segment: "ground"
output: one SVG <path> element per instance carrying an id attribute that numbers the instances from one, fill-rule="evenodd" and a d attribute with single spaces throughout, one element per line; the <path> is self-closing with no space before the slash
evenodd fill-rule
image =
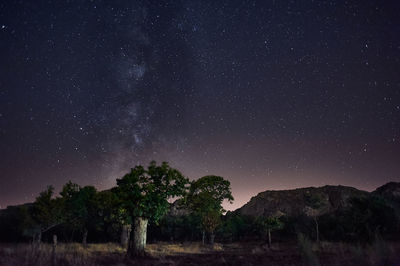
<path id="1" fill-rule="evenodd" d="M 144 259 L 125 260 L 125 250 L 115 243 L 99 244 L 90 244 L 85 248 L 79 243 L 61 244 L 57 246 L 55 261 L 57 266 L 70 265 L 84 265 L 88 266 L 101 265 L 199 265 L 317 265 L 400 265 L 400 243 L 391 243 L 383 242 L 363 246 L 351 244 L 322 242 L 318 245 L 310 242 L 297 243 L 277 243 L 270 249 L 258 242 L 244 242 L 228 244 L 215 244 L 214 249 L 197 243 L 161 243 L 149 244 L 146 249 L 147 255 Z M 16 265 L 52 265 L 54 259 L 52 255 L 52 246 L 43 243 L 39 251 L 33 250 L 30 244 L 0 244 L 0 264 L 9 266 Z"/>

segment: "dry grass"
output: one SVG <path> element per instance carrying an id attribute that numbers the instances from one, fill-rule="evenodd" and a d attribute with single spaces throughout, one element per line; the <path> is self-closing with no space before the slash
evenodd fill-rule
<path id="1" fill-rule="evenodd" d="M 174 256 L 178 255 L 197 254 L 204 254 L 208 253 L 213 252 L 223 251 L 223 246 L 216 242 L 213 248 L 209 246 L 197 242 L 175 243 L 159 242 L 155 244 L 149 244 L 146 248 L 146 252 L 152 256 Z"/>
<path id="2" fill-rule="evenodd" d="M 106 259 L 108 258 L 113 260 L 119 257 L 123 258 L 125 251 L 117 245 L 112 243 L 100 244 L 90 244 L 84 247 L 80 244 L 74 243 L 68 244 L 58 244 L 55 254 L 55 258 L 57 265 L 98 265 L 99 259 Z M 47 244 L 43 244 L 37 249 L 33 248 L 32 245 L 26 244 L 10 244 L 4 245 L 4 244 L 0 246 L 0 265 L 49 265 L 53 264 L 53 258 L 52 245 Z"/>
<path id="3" fill-rule="evenodd" d="M 125 259 L 126 250 L 114 243 L 94 244 L 89 244 L 85 247 L 78 243 L 70 243 L 66 244 L 58 244 L 55 255 L 57 265 L 113 265 L 129 265 L 131 262 Z M 0 265 L 53 265 L 53 259 L 52 245 L 48 244 L 42 244 L 39 249 L 34 249 L 30 244 L 0 244 Z M 208 246 L 204 246 L 199 243 L 169 243 L 161 242 L 156 244 L 148 244 L 146 248 L 146 252 L 149 256 L 145 259 L 152 259 L 150 265 L 157 264 L 162 261 L 167 257 L 191 255 L 192 254 L 204 254 L 214 252 L 222 251 L 222 244 L 215 244 L 213 249 Z"/>
<path id="4" fill-rule="evenodd" d="M 169 243 L 163 242 L 147 245 L 146 250 L 148 257 L 131 260 L 124 259 L 126 251 L 118 245 L 113 243 L 97 244 L 90 244 L 86 247 L 76 243 L 64 244 L 59 244 L 56 253 L 56 266 L 70 265 L 74 266 L 81 265 L 89 266 L 97 265 L 203 265 L 319 265 L 400 265 L 400 244 L 381 241 L 370 245 L 364 246 L 341 243 L 322 242 L 318 244 L 305 239 L 305 242 L 299 245 L 295 243 L 275 243 L 270 250 L 265 244 L 257 242 L 234 243 L 225 245 L 215 244 L 214 249 L 208 246 L 204 246 L 199 243 Z M 52 253 L 52 246 L 44 243 L 39 250 L 33 250 L 30 244 L 0 244 L 0 265 L 14 266 L 33 265 L 52 265 L 53 260 Z"/>

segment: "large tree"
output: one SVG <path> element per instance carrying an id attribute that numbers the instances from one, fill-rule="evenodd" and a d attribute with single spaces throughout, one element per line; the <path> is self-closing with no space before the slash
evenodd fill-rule
<path id="1" fill-rule="evenodd" d="M 168 199 L 184 195 L 188 181 L 179 171 L 171 167 L 165 162 L 158 166 L 155 161 L 152 161 L 146 170 L 143 166 L 137 166 L 120 179 L 117 179 L 118 190 L 118 194 L 121 200 L 122 207 L 126 210 L 128 215 L 133 222 L 133 235 L 130 239 L 127 252 L 129 257 L 144 255 L 144 251 L 146 243 L 147 229 L 148 221 L 150 220 L 156 223 L 165 215 L 169 207 Z"/>
<path id="2" fill-rule="evenodd" d="M 98 201 L 97 192 L 94 186 L 89 186 L 81 187 L 76 184 L 69 181 L 63 188 L 60 194 L 61 194 L 62 198 L 61 199 L 63 207 L 65 219 L 68 225 L 82 233 L 82 244 L 85 245 L 87 244 L 87 240 L 88 232 L 89 227 L 93 225 L 96 220 L 98 213 Z"/>
<path id="3" fill-rule="evenodd" d="M 187 201 L 193 213 L 201 218 L 201 224 L 203 231 L 203 245 L 205 241 L 205 231 L 210 235 L 209 240 L 210 244 L 214 245 L 214 233 L 216 228 L 219 224 L 221 215 L 225 211 L 222 206 L 223 201 L 228 200 L 231 204 L 234 199 L 231 192 L 230 182 L 219 176 L 209 175 L 192 182 L 187 197 Z"/>
<path id="4" fill-rule="evenodd" d="M 34 235 L 36 238 L 34 242 L 40 244 L 43 233 L 60 224 L 61 224 L 62 220 L 59 201 L 58 199 L 53 198 L 54 190 L 53 186 L 48 186 L 46 190 L 40 193 L 40 194 L 36 199 L 33 205 L 32 212 L 32 216 L 37 225 Z"/>
<path id="5" fill-rule="evenodd" d="M 111 232 L 115 233 L 116 229 L 120 231 L 120 241 L 123 248 L 128 248 L 129 239 L 131 228 L 131 221 L 122 205 L 121 206 L 121 201 L 118 196 L 118 186 L 111 189 L 99 192 L 98 195 L 99 206 L 98 210 L 99 220 L 99 227 L 103 229 L 104 235 Z"/>

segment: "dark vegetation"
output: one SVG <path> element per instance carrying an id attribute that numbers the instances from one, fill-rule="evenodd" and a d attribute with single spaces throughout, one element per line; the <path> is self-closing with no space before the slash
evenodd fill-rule
<path id="1" fill-rule="evenodd" d="M 6 243 L 29 243 L 33 252 L 44 252 L 42 247 L 53 243 L 55 234 L 59 243 L 80 242 L 82 247 L 90 249 L 87 243 L 117 243 L 121 248 L 112 255 L 132 259 L 149 254 L 146 244 L 165 242 L 174 243 L 200 242 L 202 246 L 208 250 L 218 250 L 214 243 L 224 244 L 227 250 L 234 250 L 231 243 L 240 243 L 239 247 L 252 247 L 246 251 L 254 256 L 259 256 L 259 246 L 263 250 L 272 250 L 274 243 L 282 246 L 294 244 L 306 263 L 318 265 L 319 261 L 313 250 L 313 245 L 318 244 L 320 248 L 327 243 L 347 243 L 356 247 L 377 245 L 385 251 L 386 241 L 394 242 L 400 240 L 400 210 L 399 183 L 390 183 L 372 192 L 353 193 L 348 197 L 338 200 L 346 203 L 336 207 L 333 198 L 327 198 L 320 192 L 304 193 L 303 202 L 305 207 L 300 211 L 291 213 L 278 210 L 263 209 L 262 215 L 250 215 L 250 206 L 227 213 L 222 207 L 223 201 L 233 202 L 229 181 L 219 176 L 206 176 L 191 182 L 177 170 L 172 168 L 166 162 L 159 165 L 152 161 L 148 167 L 137 166 L 116 182 L 117 186 L 107 191 L 98 191 L 92 186 L 82 187 L 71 182 L 64 185 L 59 195 L 55 195 L 53 187 L 50 186 L 39 195 L 34 203 L 8 207 L 0 212 L 0 241 Z M 270 199 L 261 193 L 251 201 Z M 238 248 L 232 254 L 239 254 L 244 251 Z"/>

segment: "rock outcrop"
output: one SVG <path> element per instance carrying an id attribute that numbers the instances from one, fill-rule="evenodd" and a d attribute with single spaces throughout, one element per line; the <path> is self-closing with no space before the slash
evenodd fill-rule
<path id="1" fill-rule="evenodd" d="M 381 196 L 385 198 L 396 199 L 400 200 L 400 183 L 396 182 L 390 182 L 378 188 L 374 191 L 372 192 L 373 194 Z"/>
<path id="2" fill-rule="evenodd" d="M 272 216 L 277 215 L 296 216 L 304 214 L 307 215 L 307 212 L 311 209 L 318 209 L 320 214 L 325 213 L 333 212 L 336 210 L 348 207 L 350 203 L 350 199 L 354 197 L 367 197 L 371 193 L 350 187 L 342 186 L 325 186 L 321 187 L 309 187 L 290 190 L 270 191 L 261 192 L 242 207 L 236 210 L 243 215 L 256 216 Z"/>

